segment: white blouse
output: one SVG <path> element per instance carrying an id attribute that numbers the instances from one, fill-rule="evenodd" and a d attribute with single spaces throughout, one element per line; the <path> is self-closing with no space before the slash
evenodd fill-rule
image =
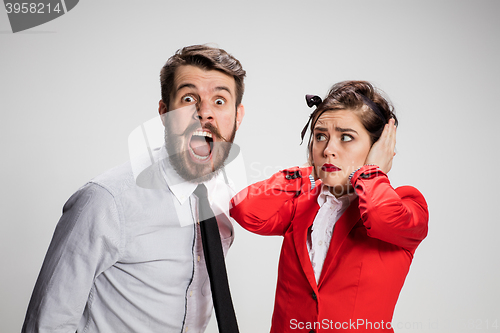
<path id="1" fill-rule="evenodd" d="M 312 266 L 315 274 L 316 282 L 318 283 L 332 236 L 335 224 L 348 207 L 351 202 L 356 198 L 356 194 L 350 194 L 337 198 L 331 193 L 326 185 L 322 184 L 321 192 L 317 199 L 318 204 L 320 208 L 308 232 L 307 242 L 307 246 Z"/>

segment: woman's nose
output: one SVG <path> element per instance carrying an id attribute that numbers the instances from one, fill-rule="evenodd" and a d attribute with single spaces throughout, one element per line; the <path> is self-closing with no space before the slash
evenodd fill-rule
<path id="1" fill-rule="evenodd" d="M 335 140 L 329 140 L 324 150 L 324 153 L 325 157 L 331 155 L 336 156 L 338 148 L 337 145 L 334 141 Z"/>

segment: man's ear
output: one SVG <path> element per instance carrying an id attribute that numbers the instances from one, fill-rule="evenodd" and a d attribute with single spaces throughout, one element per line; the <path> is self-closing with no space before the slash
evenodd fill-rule
<path id="1" fill-rule="evenodd" d="M 245 114 L 245 110 L 243 104 L 241 104 L 237 107 L 236 114 L 236 129 L 238 130 L 241 123 Z"/>
<path id="2" fill-rule="evenodd" d="M 158 111 L 162 122 L 165 127 L 165 118 L 164 113 L 165 115 L 167 111 L 167 107 L 166 104 L 162 101 L 164 100 L 160 100 L 159 102 L 159 106 Z"/>

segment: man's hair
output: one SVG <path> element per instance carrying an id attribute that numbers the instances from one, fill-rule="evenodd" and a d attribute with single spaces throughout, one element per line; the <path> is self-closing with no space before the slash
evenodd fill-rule
<path id="1" fill-rule="evenodd" d="M 168 108 L 170 100 L 170 95 L 173 89 L 176 69 L 181 66 L 186 65 L 196 66 L 204 70 L 216 70 L 233 77 L 235 81 L 236 95 L 236 107 L 241 103 L 244 91 L 244 78 L 246 73 L 241 64 L 238 60 L 224 50 L 206 45 L 193 45 L 177 50 L 175 54 L 169 58 L 161 70 L 160 74 L 161 92 L 162 99 Z"/>

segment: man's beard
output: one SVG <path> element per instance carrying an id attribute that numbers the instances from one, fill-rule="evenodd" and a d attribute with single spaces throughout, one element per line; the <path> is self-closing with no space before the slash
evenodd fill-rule
<path id="1" fill-rule="evenodd" d="M 216 127 L 208 122 L 202 129 L 207 129 L 212 133 L 214 140 L 211 146 L 210 159 L 209 163 L 197 163 L 193 161 L 189 155 L 189 143 L 187 138 L 196 130 L 200 128 L 200 123 L 195 123 L 189 126 L 181 135 L 171 134 L 173 122 L 167 122 L 168 125 L 165 126 L 165 144 L 169 158 L 170 163 L 176 172 L 185 180 L 196 183 L 201 183 L 207 181 L 217 175 L 221 169 L 230 152 L 236 133 L 236 118 L 235 120 L 232 133 L 228 139 L 224 138 Z M 215 141 L 216 137 L 219 141 Z"/>

